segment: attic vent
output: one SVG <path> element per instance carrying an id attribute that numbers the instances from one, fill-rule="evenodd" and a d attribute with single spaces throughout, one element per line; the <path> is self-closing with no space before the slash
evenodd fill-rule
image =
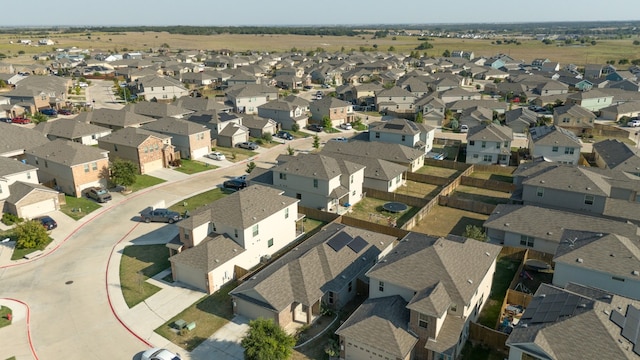
<path id="1" fill-rule="evenodd" d="M 591 190 L 591 188 L 590 187 L 586 187 L 586 190 Z"/>
<path id="2" fill-rule="evenodd" d="M 234 247 L 233 252 L 237 252 L 237 248 L 236 250 Z"/>
<path id="3" fill-rule="evenodd" d="M 251 280 L 256 280 L 256 279 L 255 275 L 254 277 L 251 277 Z"/>
<path id="4" fill-rule="evenodd" d="M 582 258 L 578 258 L 577 257 L 576 262 L 581 263 L 583 263 L 584 260 Z"/>
<path id="5" fill-rule="evenodd" d="M 640 276 L 640 271 L 636 270 L 634 270 L 633 272 L 632 270 L 632 275 L 636 276 Z"/>
<path id="6" fill-rule="evenodd" d="M 524 323 L 521 325 L 521 327 L 526 328 L 528 327 L 528 324 Z"/>
<path id="7" fill-rule="evenodd" d="M 586 308 L 586 304 L 582 303 L 583 304 L 578 304 L 577 307 L 580 308 Z"/>
<path id="8" fill-rule="evenodd" d="M 382 241 L 380 241 L 380 245 L 384 245 L 384 242 Z"/>
<path id="9" fill-rule="evenodd" d="M 597 235 L 598 237 L 602 237 L 604 235 L 602 233 L 598 233 Z"/>
<path id="10" fill-rule="evenodd" d="M 615 254 L 614 253 L 610 253 L 610 257 L 615 257 Z"/>
<path id="11" fill-rule="evenodd" d="M 553 233 L 549 231 L 548 233 L 547 231 L 547 235 L 552 235 Z"/>
<path id="12" fill-rule="evenodd" d="M 603 296 L 605 297 L 603 298 L 608 299 L 612 299 L 612 295 L 608 294 L 607 294 Z"/>
<path id="13" fill-rule="evenodd" d="M 219 259 L 215 259 L 215 262 L 218 263 L 219 263 Z"/>
<path id="14" fill-rule="evenodd" d="M 546 182 L 544 180 L 540 180 L 540 183 L 543 184 Z"/>
<path id="15" fill-rule="evenodd" d="M 606 310 L 603 310 L 604 314 L 608 316 L 610 315 L 610 312 Z"/>
<path id="16" fill-rule="evenodd" d="M 486 256 L 490 256 L 490 253 L 489 252 L 485 252 L 485 254 Z"/>
<path id="17" fill-rule="evenodd" d="M 504 226 L 507 227 L 511 225 L 509 223 L 505 223 Z"/>
<path id="18" fill-rule="evenodd" d="M 345 275 L 341 275 L 341 277 L 342 279 L 346 279 L 346 276 Z"/>
<path id="19" fill-rule="evenodd" d="M 282 205 L 285 205 L 285 202 L 283 200 Z"/>
<path id="20" fill-rule="evenodd" d="M 466 281 L 470 284 L 473 284 L 473 280 L 469 279 Z"/>

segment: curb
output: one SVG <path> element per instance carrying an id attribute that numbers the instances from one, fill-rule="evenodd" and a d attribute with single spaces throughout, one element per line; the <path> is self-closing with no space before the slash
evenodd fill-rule
<path id="1" fill-rule="evenodd" d="M 30 349 L 33 356 L 36 360 L 39 360 L 39 357 L 38 357 L 34 347 L 30 329 L 30 307 L 24 302 L 23 301 L 11 298 L 3 298 L 4 300 L 13 301 L 18 303 L 22 305 L 26 308 L 26 318 L 27 336 L 29 344 Z"/>

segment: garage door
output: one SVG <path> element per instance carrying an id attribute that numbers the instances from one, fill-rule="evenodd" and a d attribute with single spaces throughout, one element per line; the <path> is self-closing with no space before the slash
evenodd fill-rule
<path id="1" fill-rule="evenodd" d="M 206 291 L 206 279 L 204 274 L 200 271 L 186 266 L 181 264 L 177 264 L 173 263 L 176 271 L 176 279 L 179 281 L 197 288 L 201 290 Z"/>
<path id="2" fill-rule="evenodd" d="M 55 203 L 54 199 L 49 199 L 40 202 L 23 206 L 20 210 L 21 216 L 27 218 L 32 218 L 37 217 L 56 210 Z"/>
<path id="3" fill-rule="evenodd" d="M 193 158 L 195 159 L 203 157 L 208 153 L 208 148 L 206 147 L 202 147 L 204 148 L 195 149 L 193 152 Z"/>
<path id="4" fill-rule="evenodd" d="M 157 160 L 144 164 L 144 168 L 142 172 L 144 174 L 146 174 L 155 170 L 162 169 L 163 167 L 162 159 L 158 159 L 160 160 Z"/>
<path id="5" fill-rule="evenodd" d="M 257 318 L 274 319 L 275 321 L 275 314 L 272 312 L 257 305 L 241 299 L 237 298 L 233 300 L 236 302 L 236 311 L 237 313 L 250 319 L 259 319 Z"/>

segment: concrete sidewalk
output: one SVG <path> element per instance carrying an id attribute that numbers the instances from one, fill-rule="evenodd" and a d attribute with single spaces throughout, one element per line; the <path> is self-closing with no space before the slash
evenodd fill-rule
<path id="1" fill-rule="evenodd" d="M 7 359 L 15 356 L 16 360 L 31 360 L 33 357 L 30 347 L 29 342 L 27 323 L 27 308 L 22 304 L 12 300 L 0 299 L 0 305 L 11 309 L 13 318 L 11 324 L 0 329 L 0 359 Z"/>

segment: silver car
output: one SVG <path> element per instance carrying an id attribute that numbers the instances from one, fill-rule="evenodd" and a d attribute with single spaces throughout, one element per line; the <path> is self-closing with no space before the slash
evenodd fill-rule
<path id="1" fill-rule="evenodd" d="M 169 351 L 165 349 L 157 348 L 152 348 L 145 351 L 141 356 L 141 360 L 181 360 L 180 356 Z"/>

